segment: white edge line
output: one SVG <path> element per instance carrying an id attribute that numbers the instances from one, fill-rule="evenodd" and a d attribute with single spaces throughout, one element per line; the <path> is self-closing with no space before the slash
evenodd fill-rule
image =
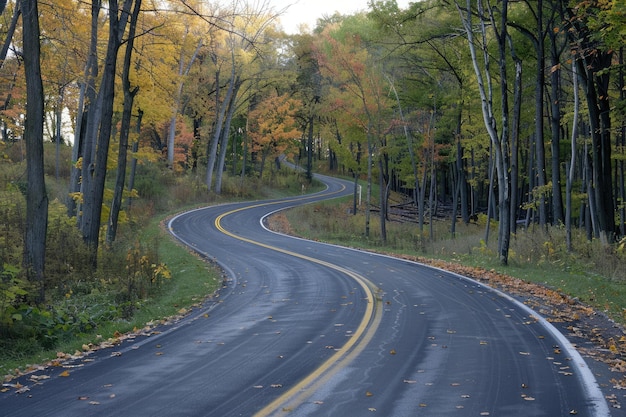
<path id="1" fill-rule="evenodd" d="M 500 290 L 466 276 L 437 267 L 405 259 L 354 248 L 328 243 L 314 241 L 273 231 L 266 227 L 262 222 L 268 217 L 278 212 L 286 210 L 293 207 L 281 208 L 267 214 L 261 218 L 261 226 L 269 232 L 280 235 L 317 244 L 340 248 L 361 253 L 365 253 L 375 256 L 402 261 L 440 271 L 453 275 L 459 278 L 487 288 L 510 301 L 515 305 L 520 307 L 528 313 L 538 318 L 538 322 L 557 340 L 571 358 L 578 371 L 576 375 L 581 382 L 584 390 L 585 390 L 590 401 L 595 409 L 594 417 L 608 417 L 611 415 L 607 403 L 596 379 L 585 361 L 580 354 L 566 337 L 553 325 L 537 312 L 504 292 Z"/>

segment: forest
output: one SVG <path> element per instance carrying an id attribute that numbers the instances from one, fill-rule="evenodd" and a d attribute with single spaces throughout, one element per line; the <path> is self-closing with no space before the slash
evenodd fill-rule
<path id="1" fill-rule="evenodd" d="M 99 321 L 125 316 L 172 274 L 150 245 L 135 238 L 149 218 L 196 204 L 254 196 L 255 190 L 290 180 L 297 192 L 309 187 L 317 170 L 354 179 L 356 210 L 365 216 L 362 236 L 386 240 L 391 196 L 402 196 L 404 207 L 420 230 L 419 239 L 432 239 L 433 216 L 445 216 L 452 238 L 460 225 L 474 223 L 496 228 L 496 257 L 501 266 L 510 263 L 511 241 L 521 229 L 564 230 L 566 250 L 575 254 L 577 241 L 595 242 L 608 257 L 623 262 L 626 231 L 626 76 L 624 69 L 626 6 L 623 1 L 595 0 L 424 0 L 402 10 L 394 0 L 372 0 L 366 11 L 350 15 L 325 15 L 314 28 L 302 27 L 299 34 L 286 34 L 280 25 L 281 13 L 267 1 L 138 0 L 78 1 L 1 0 L 0 5 L 0 246 L 0 340 L 31 339 L 52 348 L 59 337 L 93 328 Z M 67 305 L 76 296 L 100 297 L 112 293 L 111 308 L 91 316 Z M 287 180 L 281 166 L 284 157 L 303 168 L 303 174 Z M 357 183 L 364 184 L 362 207 L 356 208 Z"/>

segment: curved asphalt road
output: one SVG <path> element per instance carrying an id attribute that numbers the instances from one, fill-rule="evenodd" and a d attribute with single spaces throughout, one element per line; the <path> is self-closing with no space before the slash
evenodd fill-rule
<path id="1" fill-rule="evenodd" d="M 402 260 L 283 236 L 262 228 L 262 219 L 270 212 L 298 204 L 349 194 L 350 183 L 323 177 L 330 187 L 324 192 L 292 199 L 222 205 L 191 211 L 170 220 L 171 233 L 198 252 L 221 263 L 230 280 L 217 301 L 195 310 L 190 316 L 149 336 L 140 336 L 59 367 L 38 371 L 36 379 L 22 381 L 30 390 L 18 395 L 14 390 L 0 394 L 0 416 L 341 416 L 570 416 L 609 416 L 608 406 L 584 361 L 559 332 L 527 307 L 505 295 L 466 278 Z M 58 376 L 68 370 L 69 376 Z"/>

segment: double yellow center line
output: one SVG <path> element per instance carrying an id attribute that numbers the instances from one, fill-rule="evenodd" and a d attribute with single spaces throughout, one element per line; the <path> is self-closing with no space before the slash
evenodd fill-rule
<path id="1" fill-rule="evenodd" d="M 339 349 L 329 358 L 310 374 L 298 383 L 255 414 L 255 417 L 264 417 L 294 410 L 337 372 L 347 366 L 369 343 L 381 322 L 380 299 L 375 298 L 374 294 L 378 292 L 376 286 L 364 276 L 360 275 L 338 265 L 284 249 L 269 245 L 236 235 L 225 229 L 221 223 L 225 217 L 244 210 L 255 208 L 270 204 L 284 203 L 284 200 L 274 203 L 265 203 L 239 208 L 222 214 L 215 219 L 215 226 L 220 232 L 236 239 L 308 261 L 330 268 L 346 275 L 358 283 L 365 293 L 366 309 L 359 325 L 345 345 Z M 297 201 L 301 199 L 293 199 Z"/>

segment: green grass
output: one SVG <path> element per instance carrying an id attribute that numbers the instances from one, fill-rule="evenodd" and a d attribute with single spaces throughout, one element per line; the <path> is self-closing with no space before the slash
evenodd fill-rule
<path id="1" fill-rule="evenodd" d="M 14 345 L 10 356 L 2 355 L 3 359 L 0 363 L 0 375 L 14 373 L 16 369 L 26 369 L 32 364 L 41 364 L 56 358 L 58 352 L 72 353 L 82 350 L 83 345 L 96 344 L 112 337 L 117 333 L 124 333 L 143 328 L 149 322 L 156 322 L 178 314 L 182 310 L 200 302 L 215 292 L 221 285 L 221 272 L 215 267 L 199 257 L 192 254 L 184 247 L 176 243 L 160 225 L 161 218 L 152 221 L 142 233 L 140 241 L 149 242 L 159 241 L 157 248 L 159 260 L 167 265 L 173 276 L 165 282 L 152 298 L 139 302 L 130 320 L 118 319 L 100 323 L 97 328 L 77 337 L 62 341 L 52 349 L 48 350 L 41 349 L 36 343 L 28 340 L 21 340 Z"/>
<path id="2" fill-rule="evenodd" d="M 387 222 L 387 240 L 383 243 L 380 232 L 380 224 L 377 214 L 372 214 L 369 237 L 365 237 L 365 218 L 362 207 L 356 216 L 349 214 L 350 198 L 307 205 L 291 209 L 284 213 L 292 233 L 305 238 L 374 251 L 444 261 L 488 271 L 493 271 L 528 282 L 539 284 L 567 295 L 609 315 L 614 320 L 621 323 L 626 322 L 626 260 L 623 253 L 603 246 L 597 241 L 588 242 L 582 232 L 575 232 L 575 243 L 574 252 L 568 252 L 565 247 L 565 232 L 560 228 L 551 228 L 547 232 L 537 228 L 518 232 L 512 239 L 508 266 L 501 265 L 496 254 L 496 242 L 497 224 L 492 225 L 488 244 L 484 243 L 485 226 L 484 219 L 479 218 L 478 223 L 464 224 L 458 222 L 455 237 L 450 234 L 450 220 L 436 220 L 433 224 L 433 238 L 430 237 L 430 228 L 427 223 L 421 232 L 416 222 L 396 221 Z"/>
<path id="3" fill-rule="evenodd" d="M 163 224 L 168 216 L 196 207 L 248 199 L 276 198 L 301 194 L 301 174 L 296 175 L 287 171 L 272 177 L 269 185 L 258 180 L 248 181 L 244 186 L 250 190 L 250 195 L 245 197 L 236 193 L 225 193 L 220 196 L 207 196 L 206 191 L 199 200 L 176 198 L 183 203 L 166 213 L 157 214 L 138 230 L 125 230 L 125 236 L 117 247 L 132 246 L 132 240 L 138 236 L 144 251 L 156 253 L 158 263 L 164 263 L 171 273 L 171 278 L 166 280 L 146 299 L 132 302 L 130 318 L 121 320 L 116 314 L 113 320 L 106 320 L 107 308 L 116 304 L 115 294 L 98 290 L 97 279 L 109 279 L 106 266 L 96 280 L 83 283 L 84 293 L 75 292 L 64 302 L 64 291 L 57 291 L 55 303 L 69 303 L 76 311 L 88 311 L 91 317 L 100 317 L 96 327 L 79 335 L 74 334 L 60 339 L 49 349 L 42 348 L 40 341 L 30 337 L 6 339 L 0 337 L 0 375 L 13 375 L 56 358 L 58 352 L 72 353 L 83 350 L 83 345 L 96 344 L 113 337 L 117 333 L 125 333 L 142 328 L 148 323 L 153 323 L 176 316 L 203 301 L 223 285 L 223 273 L 217 266 L 195 254 L 172 238 Z M 124 263 L 125 249 L 118 249 L 118 253 L 107 253 L 101 264 L 111 263 L 112 274 L 119 273 L 119 263 Z M 309 187 L 311 192 L 323 189 L 323 184 L 316 182 Z M 239 187 L 239 179 L 229 179 L 228 186 Z M 185 188 L 177 185 L 175 189 Z M 109 283 L 107 290 L 112 289 Z"/>

